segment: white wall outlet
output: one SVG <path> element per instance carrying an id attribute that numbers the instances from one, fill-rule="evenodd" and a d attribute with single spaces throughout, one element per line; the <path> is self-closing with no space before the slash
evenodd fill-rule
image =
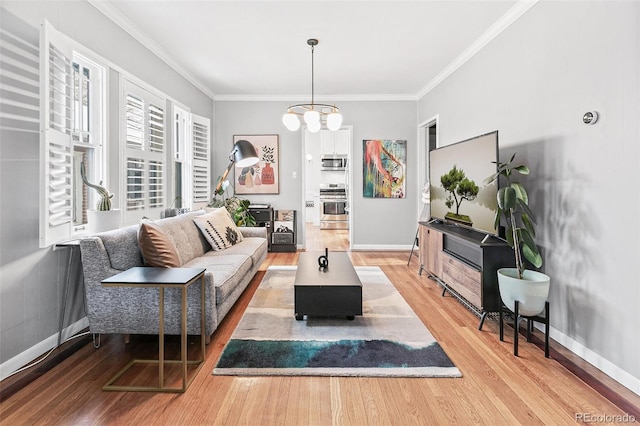
<path id="1" fill-rule="evenodd" d="M 295 179 L 297 178 L 297 173 L 298 172 L 294 171 L 292 173 L 292 178 Z"/>

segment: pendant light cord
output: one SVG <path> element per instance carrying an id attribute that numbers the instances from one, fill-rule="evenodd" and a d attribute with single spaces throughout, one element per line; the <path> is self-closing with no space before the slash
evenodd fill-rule
<path id="1" fill-rule="evenodd" d="M 311 65 L 312 71 L 311 69 L 312 81 L 311 87 L 312 95 L 311 104 L 313 109 L 314 101 L 314 45 L 311 45 L 311 52 L 312 56 Z"/>

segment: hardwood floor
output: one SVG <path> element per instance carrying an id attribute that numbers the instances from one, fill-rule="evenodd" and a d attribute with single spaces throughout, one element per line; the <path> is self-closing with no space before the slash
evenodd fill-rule
<path id="1" fill-rule="evenodd" d="M 102 348 L 96 349 L 88 342 L 69 357 L 0 403 L 0 424 L 48 424 L 65 425 L 88 424 L 252 424 L 312 425 L 417 424 L 574 424 L 578 413 L 613 416 L 628 413 L 639 419 L 640 398 L 574 356 L 552 341 L 552 359 L 546 359 L 541 348 L 524 340 L 520 344 L 520 357 L 514 357 L 508 329 L 505 343 L 498 340 L 498 326 L 496 320 L 487 320 L 482 331 L 477 330 L 478 319 L 453 298 L 441 296 L 441 287 L 423 275 L 417 276 L 418 262 L 416 257 L 407 268 L 408 252 L 349 252 L 354 265 L 378 265 L 391 280 L 463 374 L 461 378 L 242 377 L 212 376 L 211 372 L 268 266 L 296 264 L 298 253 L 271 253 L 241 298 L 214 334 L 206 352 L 206 362 L 185 394 L 105 392 L 100 388 L 133 357 L 152 356 L 157 353 L 157 338 L 149 336 L 131 336 L 131 344 L 125 345 L 122 335 L 103 336 Z M 606 388 L 622 409 L 603 396 L 557 361 L 568 358 L 581 369 L 583 377 L 595 387 Z M 142 370 L 133 380 L 152 380 L 158 370 Z M 169 339 L 167 354 L 175 353 L 177 339 Z M 190 346 L 197 357 L 197 339 L 190 339 Z"/>
<path id="2" fill-rule="evenodd" d="M 324 251 L 325 247 L 332 251 L 348 251 L 350 246 L 348 237 L 349 235 L 349 230 L 323 230 L 309 222 L 305 224 L 306 238 L 306 242 L 305 249 L 308 251 Z"/>

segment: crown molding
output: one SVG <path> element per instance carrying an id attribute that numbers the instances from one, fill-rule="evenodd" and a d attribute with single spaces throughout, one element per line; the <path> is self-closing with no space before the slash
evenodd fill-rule
<path id="1" fill-rule="evenodd" d="M 422 98 L 452 74 L 537 3 L 540 0 L 520 0 L 508 11 L 415 95 L 399 94 L 365 94 L 316 96 L 314 100 L 321 102 L 345 101 L 416 101 Z M 286 102 L 306 102 L 310 100 L 308 95 L 250 95 L 221 94 L 217 95 L 204 83 L 192 75 L 189 71 L 176 61 L 160 46 L 149 37 L 107 0 L 86 0 L 93 6 L 153 53 L 188 81 L 214 101 L 263 101 Z"/>
<path id="2" fill-rule="evenodd" d="M 540 0 L 520 0 L 486 31 L 468 47 L 446 67 L 433 79 L 416 94 L 418 101 L 441 83 L 469 60 L 484 47 L 488 45 L 491 41 L 512 24 Z"/>
<path id="3" fill-rule="evenodd" d="M 360 101 L 418 101 L 417 95 L 393 94 L 360 94 L 346 95 L 329 95 L 315 96 L 313 101 L 317 103 L 322 102 L 330 103 L 337 102 Z M 213 100 L 217 102 L 232 101 L 241 101 L 254 102 L 258 101 L 271 102 L 310 102 L 310 95 L 249 95 L 219 94 L 214 96 Z"/>
<path id="4" fill-rule="evenodd" d="M 170 54 L 168 53 L 141 30 L 128 18 L 123 14 L 107 0 L 87 0 L 90 4 L 139 42 L 197 88 L 213 100 L 215 95 L 210 88 L 194 76 L 185 68 L 172 58 Z"/>

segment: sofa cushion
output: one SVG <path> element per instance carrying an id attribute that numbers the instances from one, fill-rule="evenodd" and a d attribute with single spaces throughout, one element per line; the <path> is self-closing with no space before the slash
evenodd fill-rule
<path id="1" fill-rule="evenodd" d="M 237 228 L 225 208 L 218 208 L 211 212 L 201 216 L 195 217 L 193 220 L 211 246 L 214 251 L 221 251 L 233 246 L 243 240 L 242 234 Z"/>
<path id="2" fill-rule="evenodd" d="M 180 267 L 181 263 L 175 245 L 170 237 L 165 234 L 159 227 L 155 225 L 153 221 L 143 219 L 140 224 L 138 235 L 138 244 L 146 266 L 170 268 L 171 267 Z"/>
<path id="3" fill-rule="evenodd" d="M 210 251 L 203 256 L 192 260 L 183 266 L 186 267 L 203 267 L 207 269 L 207 274 L 212 272 L 215 289 L 216 304 L 218 305 L 224 301 L 236 288 L 243 279 L 245 279 L 251 269 L 252 261 L 250 257 L 246 255 L 225 255 L 219 256 L 213 255 L 217 252 Z"/>
<path id="4" fill-rule="evenodd" d="M 193 218 L 205 214 L 200 209 L 199 211 L 191 212 L 180 215 L 174 217 L 170 217 L 155 221 L 155 223 L 164 233 L 170 237 L 175 244 L 180 261 L 182 265 L 197 257 L 201 256 L 206 252 L 211 250 L 210 246 L 194 223 Z"/>
<path id="5" fill-rule="evenodd" d="M 252 266 L 256 268 L 259 267 L 264 255 L 267 253 L 268 247 L 267 240 L 264 238 L 244 237 L 241 244 L 237 244 L 223 251 L 216 252 L 212 251 L 207 254 L 207 256 L 245 255 L 250 256 L 252 260 Z"/>

